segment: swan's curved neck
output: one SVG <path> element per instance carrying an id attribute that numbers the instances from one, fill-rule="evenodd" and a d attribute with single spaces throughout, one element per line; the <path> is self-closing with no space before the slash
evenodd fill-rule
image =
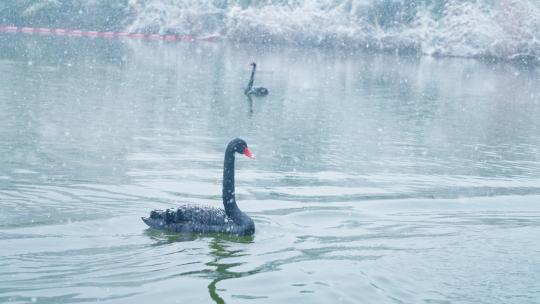
<path id="1" fill-rule="evenodd" d="M 233 219 L 238 217 L 241 213 L 236 203 L 235 196 L 235 158 L 234 154 L 233 147 L 229 145 L 226 150 L 225 154 L 223 176 L 223 182 L 222 195 L 224 207 L 226 214 Z"/>
<path id="2" fill-rule="evenodd" d="M 254 64 L 252 70 L 250 78 L 250 80 L 247 87 L 247 90 L 251 90 L 253 86 L 255 73 L 256 67 Z"/>

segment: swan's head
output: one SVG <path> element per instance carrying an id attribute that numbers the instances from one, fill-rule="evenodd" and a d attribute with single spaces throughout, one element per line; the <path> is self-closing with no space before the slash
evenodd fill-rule
<path id="1" fill-rule="evenodd" d="M 233 149 L 231 150 L 237 153 L 242 154 L 252 159 L 254 159 L 254 157 L 248 147 L 247 143 L 243 140 L 239 138 L 237 138 L 232 140 L 229 144 L 229 148 Z"/>
<path id="2" fill-rule="evenodd" d="M 256 63 L 254 62 L 253 62 L 249 64 L 250 66 L 255 67 L 256 67 Z"/>

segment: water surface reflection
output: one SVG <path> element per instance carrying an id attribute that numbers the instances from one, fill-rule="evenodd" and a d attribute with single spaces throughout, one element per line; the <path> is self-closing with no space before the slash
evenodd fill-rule
<path id="1" fill-rule="evenodd" d="M 100 301 L 110 303 L 187 302 L 330 303 L 405 303 L 442 302 L 539 303 L 539 208 L 540 188 L 539 76 L 538 68 L 458 59 L 436 59 L 336 51 L 286 48 L 267 49 L 221 44 L 134 43 L 100 39 L 0 35 L 0 160 L 0 302 L 75 303 Z M 163 209 L 187 202 L 220 206 L 223 149 L 234 136 L 246 139 L 257 157 L 255 161 L 237 160 L 237 194 L 240 207 L 256 220 L 255 238 L 239 239 L 216 236 L 173 236 L 149 231 L 139 218 L 155 208 Z M 249 99 L 243 95 L 251 60 L 259 63 L 258 81 L 272 92 L 265 98 Z"/>

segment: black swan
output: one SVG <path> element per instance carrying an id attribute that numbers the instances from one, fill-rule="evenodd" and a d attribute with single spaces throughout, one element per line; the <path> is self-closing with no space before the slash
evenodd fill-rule
<path id="1" fill-rule="evenodd" d="M 255 230 L 255 226 L 252 219 L 238 208 L 235 198 L 235 182 L 234 178 L 235 170 L 235 153 L 243 154 L 252 159 L 253 157 L 245 141 L 241 139 L 237 138 L 229 142 L 225 151 L 223 177 L 222 197 L 223 201 L 224 209 L 213 208 L 205 206 L 185 205 L 181 206 L 176 209 L 158 210 L 151 211 L 149 217 L 142 217 L 142 220 L 149 226 L 153 228 L 176 232 L 207 233 L 218 233 L 231 234 L 243 236 L 248 236 L 253 234 Z"/>
<path id="2" fill-rule="evenodd" d="M 250 80 L 247 86 L 244 91 L 245 95 L 250 96 L 252 95 L 257 96 L 265 96 L 269 94 L 268 89 L 267 89 L 263 87 L 253 87 L 254 79 L 256 68 L 256 64 L 257 63 L 253 62 L 250 65 L 252 66 L 252 70 Z"/>

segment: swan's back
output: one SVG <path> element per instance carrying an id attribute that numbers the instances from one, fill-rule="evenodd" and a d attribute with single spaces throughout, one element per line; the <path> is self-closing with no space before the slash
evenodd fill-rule
<path id="1" fill-rule="evenodd" d="M 260 97 L 268 95 L 269 92 L 267 88 L 261 87 L 254 87 L 256 88 L 247 89 L 243 92 L 247 95 L 250 96 L 252 95 L 255 96 Z"/>
<path id="2" fill-rule="evenodd" d="M 156 210 L 151 211 L 150 216 L 141 218 L 147 225 L 153 228 L 176 232 L 203 233 L 224 233 L 242 235 L 250 235 L 254 233 L 254 223 L 248 216 L 242 213 L 240 218 L 235 221 L 226 215 L 225 210 L 206 206 L 192 205 L 182 205 L 176 209 Z"/>

